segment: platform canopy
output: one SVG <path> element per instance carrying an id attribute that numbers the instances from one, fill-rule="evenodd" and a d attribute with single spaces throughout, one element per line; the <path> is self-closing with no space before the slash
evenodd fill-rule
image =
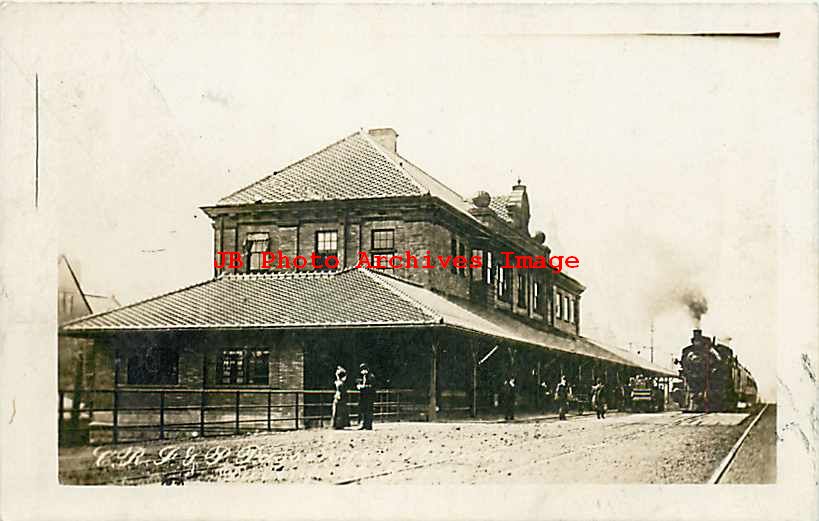
<path id="1" fill-rule="evenodd" d="M 60 329 L 60 335 L 84 337 L 115 334 L 121 332 L 231 330 L 386 328 L 446 328 L 490 337 L 499 342 L 510 342 L 589 358 L 636 368 L 661 376 L 676 376 L 675 372 L 636 358 L 627 357 L 586 338 L 543 331 L 521 322 L 503 312 L 448 298 L 415 284 L 374 270 L 352 268 L 335 272 L 226 275 L 123 307 L 68 322 Z"/>

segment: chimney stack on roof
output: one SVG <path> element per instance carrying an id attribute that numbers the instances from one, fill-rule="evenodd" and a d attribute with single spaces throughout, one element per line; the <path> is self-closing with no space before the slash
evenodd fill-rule
<path id="1" fill-rule="evenodd" d="M 514 222 L 514 227 L 521 231 L 524 235 L 529 236 L 528 228 L 530 217 L 530 211 L 528 197 L 526 190 L 526 186 L 522 184 L 521 179 L 518 179 L 516 184 L 512 188 L 512 192 L 508 197 L 506 207 Z"/>
<path id="2" fill-rule="evenodd" d="M 393 153 L 397 153 L 397 140 L 398 134 L 393 128 L 377 128 L 368 130 L 369 135 L 379 143 L 384 148 Z"/>

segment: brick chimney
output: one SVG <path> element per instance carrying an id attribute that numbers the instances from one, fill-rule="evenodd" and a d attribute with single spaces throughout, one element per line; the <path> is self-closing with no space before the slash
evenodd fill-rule
<path id="1" fill-rule="evenodd" d="M 390 128 L 378 128 L 368 130 L 369 135 L 379 143 L 383 147 L 389 151 L 397 154 L 397 140 L 398 134 L 394 129 Z"/>

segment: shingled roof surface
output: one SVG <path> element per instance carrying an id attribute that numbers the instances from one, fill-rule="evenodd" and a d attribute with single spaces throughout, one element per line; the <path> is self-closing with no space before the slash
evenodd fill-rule
<path id="1" fill-rule="evenodd" d="M 68 322 L 62 329 L 64 333 L 81 334 L 133 330 L 182 330 L 240 328 L 370 327 L 441 325 L 488 335 L 498 338 L 632 366 L 639 366 L 652 371 L 657 370 L 620 356 L 581 337 L 570 338 L 533 328 L 499 312 L 448 299 L 427 289 L 390 276 L 363 269 L 350 269 L 339 272 L 321 273 L 228 275 L 114 310 Z"/>
<path id="2" fill-rule="evenodd" d="M 489 208 L 494 211 L 499 218 L 509 223 L 513 222 L 512 217 L 508 210 L 507 205 L 512 201 L 509 195 L 497 195 L 491 197 Z"/>
<path id="3" fill-rule="evenodd" d="M 470 211 L 475 206 L 459 194 L 396 152 L 385 148 L 366 132 L 362 130 L 320 150 L 315 153 L 220 200 L 218 205 L 239 205 L 243 204 L 365 199 L 430 195 L 440 200 L 473 219 Z M 504 207 L 502 218 L 511 221 Z"/>
<path id="4" fill-rule="evenodd" d="M 251 327 L 290 327 L 352 325 L 377 325 L 403 323 L 421 324 L 432 323 L 435 319 L 431 314 L 407 300 L 399 298 L 388 287 L 376 282 L 373 277 L 359 270 L 336 273 L 317 273 L 229 275 L 111 311 L 68 323 L 63 327 L 67 331 L 89 331 L 133 329 L 197 329 Z"/>
<path id="5" fill-rule="evenodd" d="M 537 329 L 522 322 L 505 313 L 466 301 L 460 300 L 456 302 L 436 293 L 392 277 L 382 276 L 384 283 L 391 285 L 414 301 L 434 311 L 435 315 L 441 317 L 441 323 L 498 337 L 538 346 L 553 350 L 604 360 L 615 363 L 643 368 L 648 371 L 661 373 L 671 376 L 677 376 L 674 372 L 630 354 L 623 356 L 622 351 L 618 349 L 608 349 L 598 343 L 581 336 L 566 336 Z"/>
<path id="6" fill-rule="evenodd" d="M 364 131 L 353 134 L 311 155 L 220 200 L 219 205 L 251 204 L 258 202 L 286 202 L 357 199 L 412 196 L 420 196 L 430 191 L 421 186 Z"/>

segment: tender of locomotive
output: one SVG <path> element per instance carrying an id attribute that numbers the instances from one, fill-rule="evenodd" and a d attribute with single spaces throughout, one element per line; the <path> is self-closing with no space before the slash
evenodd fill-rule
<path id="1" fill-rule="evenodd" d="M 682 407 L 684 411 L 712 412 L 736 410 L 742 404 L 748 407 L 757 401 L 757 385 L 749 371 L 740 364 L 732 349 L 725 345 L 718 343 L 715 336 L 713 339 L 703 336 L 701 329 L 694 329 L 691 344 L 683 349 L 681 359 L 676 362 L 681 366 L 680 375 L 685 381 L 683 392 Z"/>

